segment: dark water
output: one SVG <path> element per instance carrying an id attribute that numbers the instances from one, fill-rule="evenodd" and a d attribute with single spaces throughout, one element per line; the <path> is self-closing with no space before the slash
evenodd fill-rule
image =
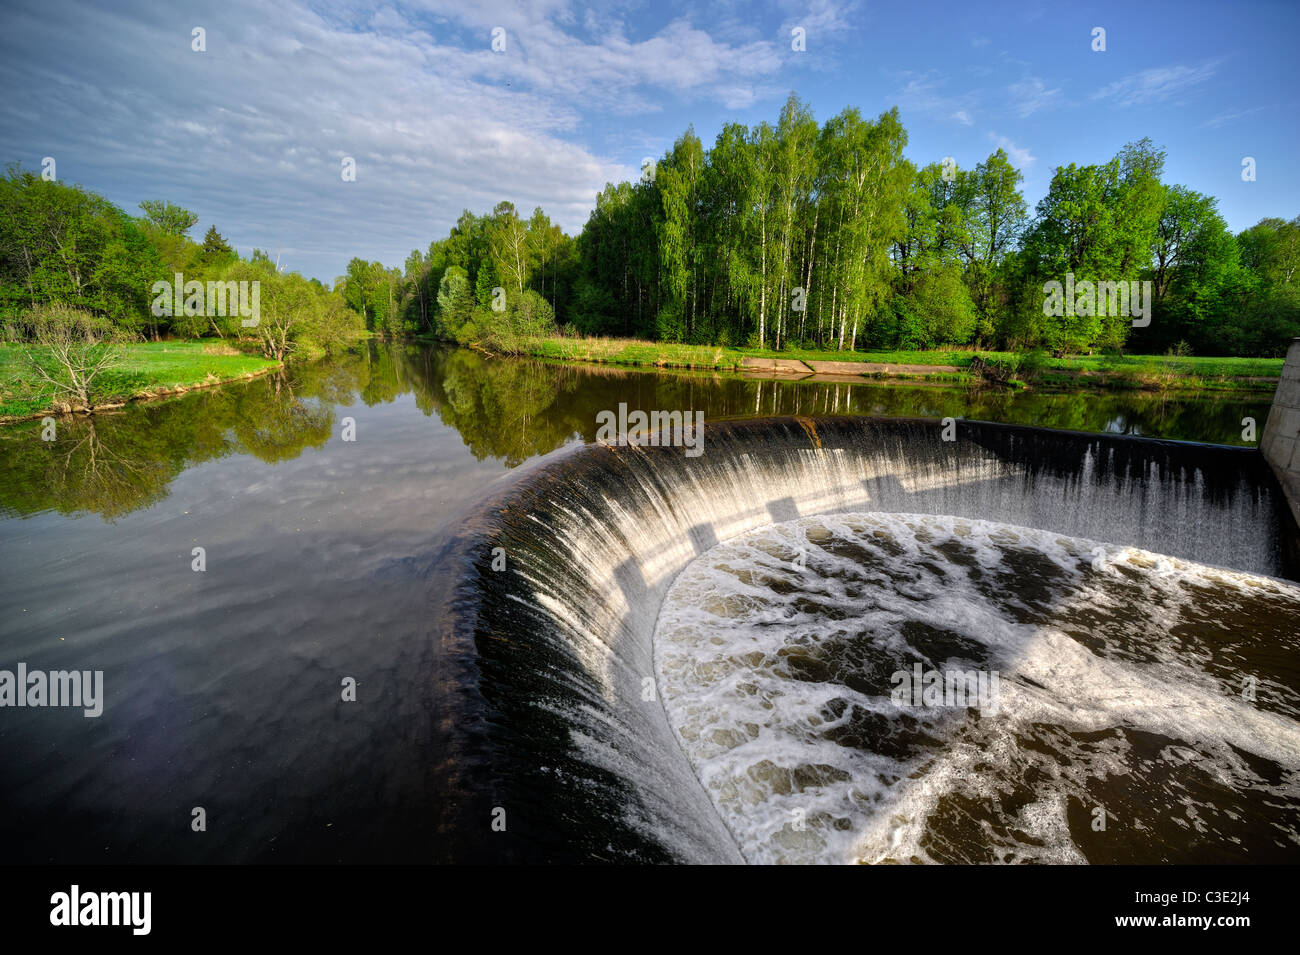
<path id="1" fill-rule="evenodd" d="M 520 463 L 596 433 L 596 414 L 626 401 L 631 408 L 702 409 L 708 419 L 779 414 L 867 414 L 965 417 L 1240 445 L 1241 418 L 1265 419 L 1268 401 L 1005 394 L 883 384 L 782 383 L 703 374 L 654 374 L 483 358 L 464 351 L 376 347 L 361 356 L 86 419 L 60 419 L 56 441 L 43 442 L 37 421 L 0 430 L 0 668 L 103 670 L 105 714 L 89 720 L 72 708 L 0 708 L 0 839 L 4 861 L 419 861 L 440 857 L 446 837 L 440 786 L 457 717 L 434 706 L 438 682 L 462 678 L 445 671 L 436 614 L 456 580 L 445 561 L 470 507 Z M 344 678 L 356 680 L 356 702 L 341 700 Z M 193 548 L 205 548 L 206 571 L 193 571 Z M 206 811 L 206 832 L 190 826 L 196 806 Z M 355 419 L 355 442 L 341 437 L 348 417 Z"/>

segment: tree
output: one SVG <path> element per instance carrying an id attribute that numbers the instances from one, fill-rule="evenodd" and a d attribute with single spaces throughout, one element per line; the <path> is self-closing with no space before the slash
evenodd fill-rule
<path id="1" fill-rule="evenodd" d="M 522 296 L 528 276 L 529 243 L 527 230 L 521 221 L 512 203 L 502 202 L 494 208 L 487 234 L 491 250 L 493 270 L 508 291 Z"/>
<path id="2" fill-rule="evenodd" d="M 439 320 L 438 331 L 442 337 L 460 341 L 466 325 L 470 323 L 474 308 L 474 296 L 470 289 L 468 276 L 464 268 L 453 264 L 445 270 L 440 283 L 437 295 L 439 310 Z"/>
<path id="3" fill-rule="evenodd" d="M 774 347 L 779 349 L 786 331 L 792 289 L 802 284 L 797 272 L 792 274 L 792 258 L 798 239 L 799 227 L 798 214 L 807 208 L 807 198 L 816 175 L 814 146 L 819 129 L 809 108 L 792 92 L 780 113 L 773 143 L 773 235 L 776 264 L 773 279 L 772 297 L 775 305 Z"/>
<path id="4" fill-rule="evenodd" d="M 92 410 L 99 396 L 103 373 L 121 363 L 125 336 L 105 318 L 75 307 L 58 304 L 46 304 L 30 309 L 22 318 L 33 346 L 20 351 L 26 368 L 34 382 L 33 394 L 48 388 L 54 392 L 56 408 L 62 405 L 68 410 Z"/>
<path id="5" fill-rule="evenodd" d="M 404 284 L 409 293 L 409 307 L 413 312 L 413 326 L 422 331 L 430 326 L 427 278 L 429 267 L 423 254 L 418 249 L 412 251 L 406 258 Z"/>
<path id="6" fill-rule="evenodd" d="M 1218 324 L 1219 334 L 1229 353 L 1274 356 L 1284 356 L 1292 338 L 1300 336 L 1300 216 L 1288 221 L 1278 218 L 1266 218 L 1237 236 L 1236 244 L 1240 252 L 1240 271 L 1237 277 L 1236 293 L 1230 300 L 1237 310 L 1231 320 Z"/>
<path id="7" fill-rule="evenodd" d="M 138 206 L 145 214 L 144 218 L 150 225 L 165 235 L 184 236 L 198 221 L 197 215 L 169 201 L 159 200 L 144 200 Z"/>
<path id="8" fill-rule="evenodd" d="M 210 268 L 223 266 L 237 258 L 237 254 L 216 229 L 215 226 L 210 226 L 204 237 L 200 252 L 202 261 L 205 266 Z"/>
<path id="9" fill-rule="evenodd" d="M 1035 221 L 1025 237 L 1026 275 L 1032 285 L 1046 280 L 1063 281 L 1070 272 L 1076 281 L 1139 281 L 1149 273 L 1165 192 L 1158 178 L 1165 156 L 1146 139 L 1128 145 L 1113 159 L 1104 165 L 1079 167 L 1073 164 L 1056 169 L 1047 195 L 1038 204 Z M 1117 314 L 1071 314 L 1068 308 L 1064 315 L 1044 325 L 1051 346 L 1062 349 L 1120 348 L 1131 329 L 1131 317 Z M 1021 293 L 1032 298 L 1034 290 L 1026 287 Z"/>
<path id="10" fill-rule="evenodd" d="M 962 237 L 959 241 L 965 261 L 966 280 L 979 317 L 977 333 L 982 340 L 991 337 L 996 325 L 995 311 L 998 281 L 1008 254 L 1019 240 L 1027 219 L 1027 205 L 1019 189 L 1024 177 L 1021 172 L 1013 167 L 1003 149 L 998 149 L 970 173 L 958 176 L 955 202 L 961 210 Z"/>
<path id="11" fill-rule="evenodd" d="M 163 273 L 156 251 L 131 218 L 105 199 L 78 187 L 43 179 L 12 164 L 0 182 L 0 317 L 15 318 L 38 304 L 56 302 L 107 315 L 127 327 L 139 327 L 147 320 L 148 288 Z"/>
<path id="12" fill-rule="evenodd" d="M 697 298 L 697 199 L 701 174 L 704 166 L 704 153 L 702 145 L 692 129 L 688 129 L 665 158 L 656 167 L 655 185 L 660 199 L 660 209 L 657 218 L 661 297 L 657 318 L 658 336 L 665 340 L 684 341 L 691 337 Z"/>

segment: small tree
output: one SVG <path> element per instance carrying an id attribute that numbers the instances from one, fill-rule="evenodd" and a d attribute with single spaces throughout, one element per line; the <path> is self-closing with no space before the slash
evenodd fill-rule
<path id="1" fill-rule="evenodd" d="M 139 207 L 145 214 L 143 218 L 151 225 L 165 235 L 184 236 L 198 221 L 197 215 L 169 201 L 159 200 L 146 200 L 139 203 Z"/>
<path id="2" fill-rule="evenodd" d="M 121 362 L 128 337 L 107 319 L 89 312 L 67 305 L 53 303 L 38 306 L 26 312 L 22 320 L 32 344 L 22 350 L 25 367 L 37 389 L 53 388 L 56 406 L 66 404 L 70 410 L 92 410 L 96 399 L 100 396 L 103 373 Z"/>
<path id="3" fill-rule="evenodd" d="M 210 267 L 223 266 L 237 259 L 237 254 L 220 233 L 216 230 L 215 226 L 210 226 L 200 247 L 200 257 L 204 265 Z"/>

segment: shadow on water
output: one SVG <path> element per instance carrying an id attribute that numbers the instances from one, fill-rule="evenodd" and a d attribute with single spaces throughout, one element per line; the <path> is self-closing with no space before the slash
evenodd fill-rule
<path id="1" fill-rule="evenodd" d="M 1265 397 L 1164 396 L 1132 393 L 1045 393 L 893 382 L 807 382 L 747 379 L 733 374 L 632 369 L 486 357 L 473 351 L 413 345 L 372 344 L 359 352 L 317 363 L 293 366 L 288 372 L 91 417 L 62 417 L 54 441 L 41 441 L 41 422 L 32 420 L 0 428 L 0 513 L 24 516 L 45 511 L 98 514 L 111 520 L 165 498 L 172 480 L 190 466 L 232 454 L 247 454 L 272 464 L 297 458 L 305 449 L 322 447 L 348 407 L 389 403 L 410 393 L 420 411 L 455 429 L 476 459 L 498 459 L 509 469 L 573 440 L 594 441 L 597 414 L 625 402 L 630 409 L 703 410 L 706 420 L 783 415 L 964 418 L 1060 429 L 1136 435 L 1242 446 L 1242 418 L 1264 422 L 1270 401 Z"/>

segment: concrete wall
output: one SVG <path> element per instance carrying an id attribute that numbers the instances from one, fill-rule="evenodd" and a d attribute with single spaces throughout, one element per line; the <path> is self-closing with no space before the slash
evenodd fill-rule
<path id="1" fill-rule="evenodd" d="M 1292 513 L 1300 525 L 1300 337 L 1291 343 L 1264 430 L 1260 447 L 1266 459 L 1274 470 L 1286 494 Z"/>

